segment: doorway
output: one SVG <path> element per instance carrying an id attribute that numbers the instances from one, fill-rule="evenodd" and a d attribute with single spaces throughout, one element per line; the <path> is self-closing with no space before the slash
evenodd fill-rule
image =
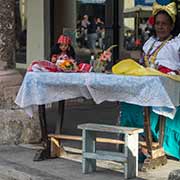
<path id="1" fill-rule="evenodd" d="M 63 33 L 64 34 L 70 35 L 73 41 L 73 46 L 77 55 L 78 61 L 83 62 L 89 63 L 92 52 L 96 54 L 104 50 L 114 44 L 118 44 L 118 48 L 113 49 L 113 62 L 114 64 L 118 58 L 119 60 L 119 54 L 121 46 L 120 43 L 124 41 L 119 39 L 123 38 L 120 36 L 122 25 L 122 18 L 120 18 L 121 14 L 121 9 L 123 9 L 123 0 L 75 0 L 77 1 L 71 0 L 68 1 L 64 0 L 61 1 L 57 0 L 51 0 L 51 42 L 51 46 L 56 42 L 59 35 Z M 93 19 L 97 25 L 96 34 L 97 32 L 97 38 L 95 42 L 93 40 L 93 46 L 88 42 L 88 32 L 86 27 L 82 27 L 82 23 L 85 17 L 89 16 L 88 17 L 87 22 L 93 18 Z M 92 47 L 96 47 L 93 50 Z"/>

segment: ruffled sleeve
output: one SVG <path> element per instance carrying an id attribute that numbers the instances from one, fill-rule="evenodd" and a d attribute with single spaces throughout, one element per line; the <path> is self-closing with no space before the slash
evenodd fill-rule
<path id="1" fill-rule="evenodd" d="M 143 46 L 143 51 L 146 55 L 147 54 L 152 45 L 155 40 L 155 38 L 153 36 L 151 37 L 147 40 Z"/>
<path id="2" fill-rule="evenodd" d="M 175 70 L 180 69 L 180 37 L 176 37 L 174 38 L 168 42 L 166 44 L 159 52 L 156 59 L 156 63 L 159 65 L 161 65 L 169 68 L 173 70 Z"/>

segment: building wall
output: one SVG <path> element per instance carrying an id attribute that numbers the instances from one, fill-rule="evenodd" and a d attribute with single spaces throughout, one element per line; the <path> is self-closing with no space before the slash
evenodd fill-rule
<path id="1" fill-rule="evenodd" d="M 47 22 L 48 24 L 48 16 L 49 18 L 48 8 L 46 9 L 44 8 L 46 4 L 47 1 L 45 0 L 28 0 L 27 3 L 27 46 L 27 64 L 31 64 L 29 63 L 33 61 L 31 60 L 44 59 L 45 59 L 45 44 L 46 40 L 49 36 L 49 34 L 45 34 L 46 31 L 45 26 Z"/>
<path id="2" fill-rule="evenodd" d="M 54 0 L 54 10 L 50 9 L 50 1 L 53 1 L 51 0 L 27 0 L 27 34 L 26 59 L 26 64 L 16 64 L 16 67 L 21 68 L 25 68 L 34 60 L 48 59 L 49 58 L 50 50 L 51 31 L 52 29 L 53 31 L 53 41 L 55 42 L 59 34 L 63 33 L 63 29 L 66 28 L 72 28 L 74 31 L 76 27 L 76 1 L 74 0 Z M 50 10 L 54 12 L 50 14 Z M 52 19 L 53 23 L 49 21 Z M 54 17 L 49 17 L 52 15 Z M 53 27 L 51 30 L 51 25 Z"/>
<path id="3" fill-rule="evenodd" d="M 66 28 L 71 29 L 75 31 L 76 27 L 76 1 L 74 0 L 54 0 L 54 24 L 54 42 L 55 42 L 60 34 L 64 32 L 62 31 Z"/>
<path id="4" fill-rule="evenodd" d="M 52 37 L 52 42 L 55 43 L 58 37 L 63 31 L 66 28 L 70 29 L 75 31 L 76 27 L 76 0 L 27 0 L 27 61 L 26 68 L 33 60 L 42 59 L 46 59 L 49 57 L 50 51 L 50 40 Z M 134 0 L 124 0 L 124 7 L 127 8 L 133 7 L 134 3 Z M 127 20 L 125 20 L 125 25 L 131 28 L 133 28 L 134 23 L 133 19 Z M 50 9 L 50 2 L 54 1 L 54 4 L 53 9 Z M 49 12 L 53 10 L 53 13 Z M 54 27 L 51 29 L 52 25 Z M 53 33 L 50 32 L 53 31 Z M 52 16 L 54 17 L 49 17 Z"/>
<path id="5" fill-rule="evenodd" d="M 124 9 L 130 8 L 134 7 L 135 3 L 134 0 L 124 0 Z"/>
<path id="6" fill-rule="evenodd" d="M 135 22 L 134 18 L 124 18 L 124 23 L 125 31 L 127 28 L 130 29 L 134 30 L 135 28 Z M 131 8 L 135 6 L 135 4 L 134 0 L 124 0 L 124 9 Z"/>

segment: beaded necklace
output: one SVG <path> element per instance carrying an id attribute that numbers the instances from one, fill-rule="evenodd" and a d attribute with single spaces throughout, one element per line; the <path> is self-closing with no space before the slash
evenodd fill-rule
<path id="1" fill-rule="evenodd" d="M 155 61 L 158 54 L 161 49 L 172 37 L 172 35 L 170 35 L 167 39 L 162 42 L 150 55 L 150 53 L 152 50 L 154 46 L 157 41 L 157 40 L 154 41 L 147 53 L 144 57 L 144 59 L 146 67 L 154 67 Z"/>

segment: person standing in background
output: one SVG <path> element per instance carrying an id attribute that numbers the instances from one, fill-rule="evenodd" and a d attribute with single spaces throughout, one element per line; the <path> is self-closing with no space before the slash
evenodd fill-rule
<path id="1" fill-rule="evenodd" d="M 82 43 L 81 41 L 82 45 L 81 43 L 82 47 L 84 47 L 86 46 L 87 38 L 87 28 L 90 22 L 89 23 L 88 17 L 89 19 L 88 15 L 84 15 L 82 20 L 81 23 L 81 31 Z"/>
<path id="2" fill-rule="evenodd" d="M 97 26 L 95 17 L 91 17 L 93 16 L 89 17 L 89 22 L 90 22 L 87 27 L 87 31 L 88 43 L 88 47 L 90 50 L 91 54 L 95 54 L 97 53 L 96 50 L 97 32 Z"/>
<path id="3" fill-rule="evenodd" d="M 96 19 L 97 27 L 97 31 L 98 41 L 98 45 L 100 49 L 104 49 L 104 43 L 103 42 L 105 34 L 104 22 L 100 19 L 102 18 L 98 18 Z"/>

